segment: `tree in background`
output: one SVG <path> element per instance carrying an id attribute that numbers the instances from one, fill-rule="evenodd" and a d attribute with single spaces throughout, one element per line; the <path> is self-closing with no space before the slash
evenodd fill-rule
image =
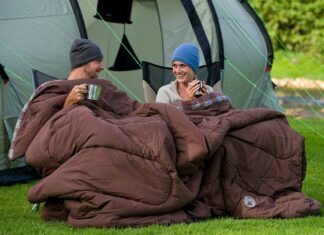
<path id="1" fill-rule="evenodd" d="M 275 49 L 282 49 L 285 47 L 291 51 L 300 51 L 310 53 L 317 55 L 323 56 L 324 52 L 324 0 L 275 0 L 277 1 L 269 0 L 250 0 L 249 2 L 255 9 L 263 20 L 272 40 Z"/>

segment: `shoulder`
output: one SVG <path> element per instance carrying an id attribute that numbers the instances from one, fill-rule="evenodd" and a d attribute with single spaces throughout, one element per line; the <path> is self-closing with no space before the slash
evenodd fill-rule
<path id="1" fill-rule="evenodd" d="M 170 83 L 168 84 L 163 86 L 159 88 L 158 92 L 161 91 L 167 91 L 171 89 L 172 88 L 172 84 Z"/>
<path id="2" fill-rule="evenodd" d="M 214 92 L 214 90 L 211 86 L 207 85 L 206 84 L 207 92 L 208 93 Z"/>
<path id="3" fill-rule="evenodd" d="M 171 103 L 171 98 L 170 98 L 173 88 L 174 85 L 171 83 L 168 84 L 161 87 L 160 88 L 157 93 L 156 100 L 156 102 L 169 103 Z"/>

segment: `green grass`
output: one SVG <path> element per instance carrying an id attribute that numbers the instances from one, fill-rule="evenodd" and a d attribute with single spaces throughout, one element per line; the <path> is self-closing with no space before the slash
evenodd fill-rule
<path id="1" fill-rule="evenodd" d="M 274 53 L 275 58 L 273 64 L 272 73 L 272 77 L 277 78 L 299 78 L 301 77 L 316 80 L 324 80 L 324 56 L 314 56 L 309 54 L 301 53 L 296 53 L 279 50 Z"/>
<path id="2" fill-rule="evenodd" d="M 324 202 L 324 173 L 323 169 L 324 165 L 324 119 L 307 119 L 293 118 L 289 118 L 289 122 L 293 128 L 305 137 L 306 150 L 307 156 L 307 167 L 308 171 L 304 183 L 303 191 L 308 195 L 317 199 L 323 204 Z M 313 128 L 318 134 L 315 133 L 310 129 Z M 311 128 L 308 128 L 309 125 Z"/>
<path id="3" fill-rule="evenodd" d="M 31 211 L 32 205 L 27 201 L 26 194 L 28 190 L 34 182 L 30 183 L 5 187 L 0 187 L 0 235 L 30 234 L 35 235 L 39 234 L 54 235 L 68 234 L 89 235 L 103 234 L 107 235 L 112 234 L 116 235 L 121 234 L 182 234 L 252 234 L 318 234 L 324 234 L 324 221 L 323 208 L 320 216 L 292 219 L 242 220 L 227 218 L 208 220 L 200 223 L 184 224 L 180 224 L 169 226 L 161 226 L 155 225 L 142 228 L 107 229 L 85 228 L 77 229 L 71 227 L 64 223 L 52 222 L 43 222 L 40 218 L 39 212 Z M 324 129 L 323 120 L 315 119 L 303 119 L 289 118 L 289 122 L 293 128 L 306 138 L 306 146 L 308 165 L 308 169 L 303 189 L 304 193 L 324 203 L 324 143 L 324 139 L 313 133 L 313 131 L 304 125 L 310 126 L 324 137 Z"/>

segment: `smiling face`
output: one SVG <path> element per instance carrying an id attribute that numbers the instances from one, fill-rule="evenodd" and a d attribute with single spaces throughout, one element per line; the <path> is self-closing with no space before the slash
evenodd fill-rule
<path id="1" fill-rule="evenodd" d="M 83 64 L 83 69 L 86 75 L 90 78 L 98 78 L 99 74 L 104 68 L 104 64 L 101 58 L 96 60 L 92 61 L 84 65 Z"/>
<path id="2" fill-rule="evenodd" d="M 189 83 L 194 80 L 196 75 L 195 74 L 193 70 L 187 65 L 184 63 L 180 61 L 173 61 L 172 64 L 173 73 L 175 76 L 178 83 L 188 84 Z"/>

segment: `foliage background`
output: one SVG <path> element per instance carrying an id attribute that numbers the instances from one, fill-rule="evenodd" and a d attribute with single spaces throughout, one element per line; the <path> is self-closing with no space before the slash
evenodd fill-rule
<path id="1" fill-rule="evenodd" d="M 249 2 L 255 9 L 264 22 L 269 34 L 272 39 L 273 45 L 275 50 L 282 49 L 285 47 L 290 51 L 299 52 L 303 52 L 321 57 L 322 62 L 323 61 L 324 47 L 324 0 L 249 0 Z"/>

